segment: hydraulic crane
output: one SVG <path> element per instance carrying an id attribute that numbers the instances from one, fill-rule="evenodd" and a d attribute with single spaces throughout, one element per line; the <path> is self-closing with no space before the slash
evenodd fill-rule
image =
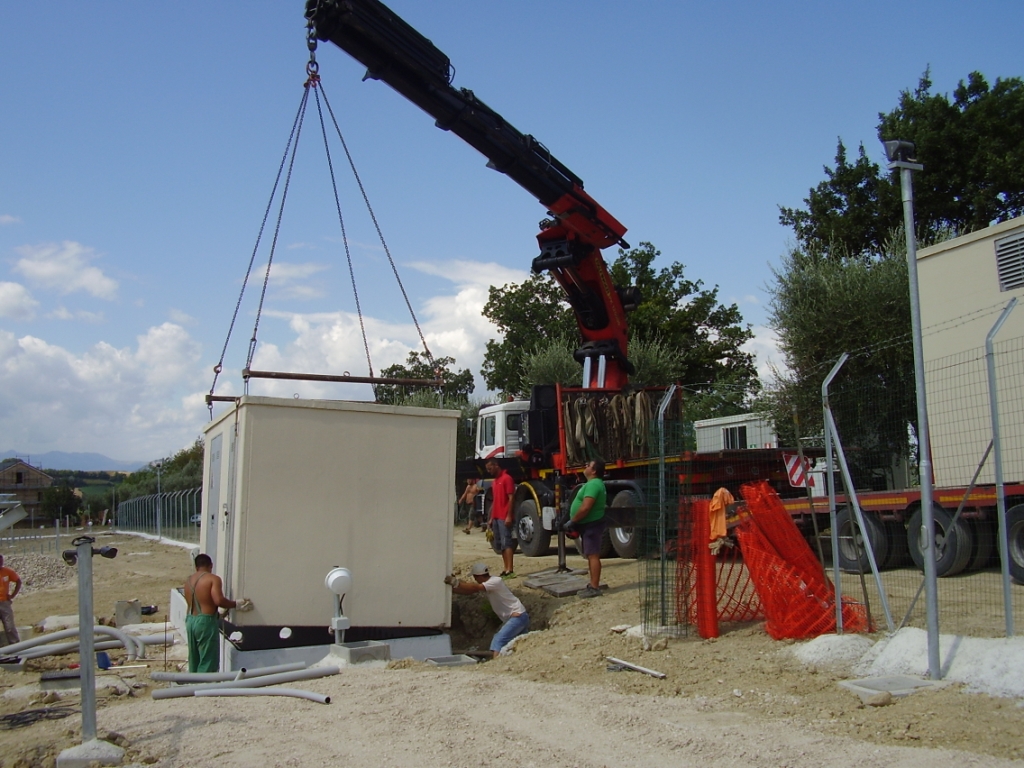
<path id="1" fill-rule="evenodd" d="M 381 80 L 433 117 L 437 127 L 457 135 L 488 158 L 487 166 L 508 176 L 538 199 L 551 217 L 541 221 L 537 238 L 541 253 L 531 262 L 534 273 L 549 271 L 562 288 L 576 316 L 583 342 L 574 357 L 583 365 L 583 387 L 618 390 L 625 386 L 634 369 L 627 356 L 627 311 L 634 309 L 641 299 L 635 287 L 614 287 L 600 250 L 614 245 L 629 248 L 623 237 L 627 229 L 584 191 L 583 182 L 532 135 L 521 133 L 468 89 L 452 87 L 453 71 L 448 57 L 379 0 L 306 0 L 306 16 L 317 39 L 334 43 L 366 67 L 365 79 Z"/>

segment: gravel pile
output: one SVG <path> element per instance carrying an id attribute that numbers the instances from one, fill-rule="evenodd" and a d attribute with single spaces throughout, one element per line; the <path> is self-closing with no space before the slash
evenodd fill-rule
<path id="1" fill-rule="evenodd" d="M 61 559 L 53 555 L 48 555 L 26 553 L 5 555 L 5 565 L 18 573 L 23 583 L 23 590 L 27 593 L 31 591 L 52 587 L 65 586 L 76 574 L 76 570 L 67 566 Z"/>

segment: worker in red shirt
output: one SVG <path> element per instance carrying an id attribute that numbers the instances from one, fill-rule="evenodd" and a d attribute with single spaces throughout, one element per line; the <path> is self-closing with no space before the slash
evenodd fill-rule
<path id="1" fill-rule="evenodd" d="M 512 533 L 515 520 L 511 502 L 515 487 L 514 482 L 509 474 L 494 460 L 489 460 L 485 467 L 494 479 L 492 486 L 492 502 L 490 523 L 495 539 L 496 549 L 501 550 L 504 570 L 500 575 L 503 578 L 514 578 L 513 556 L 514 548 Z"/>
<path id="2" fill-rule="evenodd" d="M 0 554 L 0 617 L 6 636 L 8 644 L 18 643 L 20 639 L 14 617 L 11 601 L 21 591 L 22 581 L 18 574 L 12 569 L 4 565 L 4 557 Z"/>

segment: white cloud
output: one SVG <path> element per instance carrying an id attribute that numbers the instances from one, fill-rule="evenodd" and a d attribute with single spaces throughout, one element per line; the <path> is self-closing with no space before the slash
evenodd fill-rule
<path id="1" fill-rule="evenodd" d="M 32 336 L 17 337 L 8 331 L 0 330 L 0 388 L 7 402 L 16 403 L 18 407 L 0 410 L 0 430 L 5 448 L 41 452 L 46 450 L 97 451 L 116 459 L 132 460 L 165 455 L 196 437 L 208 415 L 202 404 L 198 344 L 179 327 L 166 323 L 139 336 L 137 349 L 118 349 L 101 340 L 80 355 Z"/>
<path id="2" fill-rule="evenodd" d="M 105 319 L 104 312 L 91 312 L 83 310 L 72 312 L 65 307 L 61 305 L 46 315 L 48 318 L 60 320 L 76 320 L 94 324 L 104 323 Z"/>
<path id="3" fill-rule="evenodd" d="M 21 219 L 15 216 L 7 214 L 0 214 L 0 226 L 4 226 L 13 224 L 20 223 Z"/>
<path id="4" fill-rule="evenodd" d="M 285 283 L 307 279 L 312 276 L 328 269 L 328 265 L 310 262 L 304 263 L 295 263 L 276 261 L 272 264 L 271 273 L 271 279 L 276 283 Z M 260 272 L 265 274 L 265 266 Z"/>
<path id="5" fill-rule="evenodd" d="M 175 308 L 171 308 L 168 313 L 170 318 L 173 322 L 183 326 L 196 326 L 197 320 L 186 312 L 179 310 Z"/>
<path id="6" fill-rule="evenodd" d="M 755 355 L 758 375 L 762 382 L 769 383 L 773 378 L 773 367 L 780 372 L 788 371 L 782 352 L 779 348 L 777 336 L 773 330 L 764 326 L 753 326 L 754 337 L 743 346 L 743 350 Z"/>
<path id="7" fill-rule="evenodd" d="M 25 287 L 18 283 L 0 281 L 0 317 L 5 317 L 17 320 L 29 320 L 33 319 L 38 302 L 33 298 L 31 294 Z"/>
<path id="8" fill-rule="evenodd" d="M 96 257 L 95 250 L 72 241 L 65 241 L 59 244 L 51 243 L 29 246 L 22 246 L 16 249 L 21 256 L 13 268 L 34 284 L 55 290 L 64 295 L 82 290 L 98 298 L 113 300 L 117 294 L 118 282 L 104 275 L 100 269 L 88 263 Z"/>

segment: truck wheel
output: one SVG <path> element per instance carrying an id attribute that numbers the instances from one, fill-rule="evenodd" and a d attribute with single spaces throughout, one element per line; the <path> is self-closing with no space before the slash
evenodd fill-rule
<path id="1" fill-rule="evenodd" d="M 974 541 L 974 547 L 970 561 L 967 567 L 968 572 L 985 568 L 989 565 L 995 552 L 996 534 L 996 528 L 993 522 L 985 520 L 970 520 Z"/>
<path id="2" fill-rule="evenodd" d="M 945 545 L 941 555 L 936 559 L 936 574 L 940 577 L 956 575 L 965 569 L 970 560 L 973 549 L 973 537 L 969 524 L 961 518 L 952 526 L 952 515 L 939 505 L 933 505 L 933 512 L 935 527 L 936 549 L 939 541 L 945 540 Z M 919 507 L 912 516 L 908 524 L 907 532 L 908 542 L 912 559 L 917 568 L 923 570 L 924 560 L 920 545 L 920 534 L 922 526 L 922 511 Z"/>
<path id="3" fill-rule="evenodd" d="M 884 523 L 889 542 L 889 557 L 884 567 L 888 569 L 894 569 L 903 567 L 911 563 L 911 559 L 908 544 L 905 524 L 899 521 L 888 521 Z"/>
<path id="4" fill-rule="evenodd" d="M 616 527 L 608 530 L 611 545 L 620 558 L 635 559 L 637 555 L 638 531 L 632 527 Z M 611 503 L 611 507 L 636 507 L 640 503 L 634 491 L 624 490 L 615 495 Z"/>
<path id="5" fill-rule="evenodd" d="M 840 569 L 846 572 L 859 573 L 870 573 L 870 562 L 865 549 L 863 536 L 856 523 L 856 516 L 847 508 L 842 508 L 836 515 L 839 542 L 838 553 Z M 863 516 L 867 532 L 867 537 L 871 544 L 876 564 L 880 569 L 884 568 L 889 556 L 890 546 L 886 530 L 874 516 L 864 512 Z"/>
<path id="6" fill-rule="evenodd" d="M 520 502 L 516 511 L 517 524 L 516 529 L 519 545 L 523 554 L 530 557 L 537 557 L 547 555 L 550 547 L 551 532 L 544 529 L 542 523 L 535 500 L 530 497 Z"/>
<path id="7" fill-rule="evenodd" d="M 1024 584 L 1024 503 L 1013 507 L 1006 512 L 1007 542 L 1007 549 L 1009 561 L 1009 572 L 1012 579 L 1018 583 Z"/>

